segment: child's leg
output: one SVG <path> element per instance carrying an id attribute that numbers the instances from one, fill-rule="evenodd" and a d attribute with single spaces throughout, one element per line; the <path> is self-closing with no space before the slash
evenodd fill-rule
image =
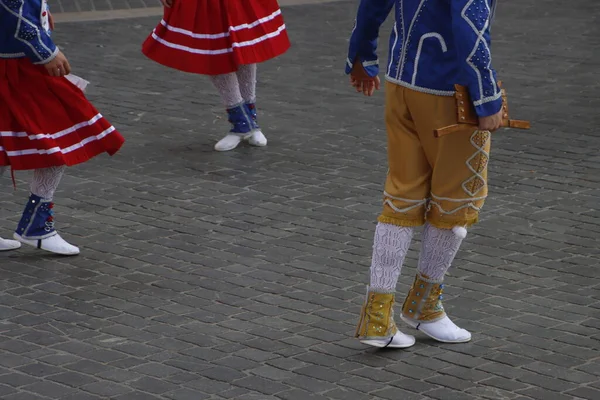
<path id="1" fill-rule="evenodd" d="M 34 170 L 34 176 L 31 185 L 31 194 L 28 201 L 14 236 L 18 240 L 23 243 L 45 250 L 55 253 L 65 255 L 74 255 L 79 254 L 79 249 L 73 246 L 60 237 L 54 228 L 53 207 L 52 199 L 60 181 L 66 169 L 66 166 L 53 167 L 38 169 Z"/>
<path id="2" fill-rule="evenodd" d="M 209 78 L 221 96 L 224 104 L 229 109 L 238 106 L 244 102 L 240 91 L 240 87 L 236 73 L 228 73 L 230 74 L 213 75 Z"/>
<path id="3" fill-rule="evenodd" d="M 17 249 L 21 246 L 20 242 L 17 241 L 4 239 L 0 237 L 0 251 L 5 251 Z M 0 166 L 0 177 L 2 177 L 4 173 L 7 168 L 6 166 Z"/>
<path id="4" fill-rule="evenodd" d="M 228 118 L 233 127 L 229 133 L 215 145 L 215 150 L 220 151 L 227 151 L 236 148 L 244 137 L 250 134 L 252 127 L 252 120 L 242 97 L 238 80 L 236 73 L 225 74 L 210 76 L 212 82 L 220 94 L 224 104 L 227 108 Z"/>
<path id="5" fill-rule="evenodd" d="M 237 76 L 241 95 L 251 115 L 253 123 L 253 128 L 252 135 L 248 138 L 249 144 L 256 146 L 264 146 L 267 144 L 267 140 L 261 131 L 257 121 L 256 98 L 257 68 L 257 64 L 252 64 L 248 65 L 241 65 L 237 72 Z"/>
<path id="6" fill-rule="evenodd" d="M 59 166 L 57 167 L 52 167 L 34 170 L 34 173 L 30 188 L 32 194 L 37 196 L 47 201 L 51 201 L 66 169 L 66 166 Z"/>
<path id="7" fill-rule="evenodd" d="M 250 104 L 254 104 L 256 101 L 256 93 L 257 71 L 257 64 L 251 64 L 249 65 L 241 65 L 236 73 L 239 84 L 240 92 L 243 99 L 245 103 Z"/>

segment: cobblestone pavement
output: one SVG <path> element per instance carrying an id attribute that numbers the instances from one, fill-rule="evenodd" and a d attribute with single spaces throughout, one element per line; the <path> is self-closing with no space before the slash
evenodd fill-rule
<path id="1" fill-rule="evenodd" d="M 372 236 L 386 167 L 381 92 L 371 100 L 352 94 L 343 71 L 347 36 L 352 26 L 355 2 L 289 7 L 284 10 L 294 47 L 286 56 L 260 67 L 260 104 L 264 129 L 271 142 L 265 150 L 246 147 L 225 154 L 211 151 L 214 143 L 228 128 L 217 97 L 206 79 L 165 69 L 142 58 L 138 48 L 158 18 L 58 25 L 57 37 L 78 73 L 93 83 L 89 96 L 129 140 L 125 149 L 111 160 L 104 156 L 70 170 L 56 196 L 58 223 L 65 237 L 82 247 L 83 253 L 74 259 L 48 256 L 29 249 L 0 254 L 0 396 L 3 400 L 300 399 L 460 399 L 600 399 L 600 281 L 597 268 L 600 255 L 600 162 L 599 1 L 522 0 L 501 3 L 494 31 L 496 64 L 509 92 L 513 117 L 534 120 L 532 132 L 505 131 L 495 135 L 491 172 L 491 194 L 479 225 L 472 229 L 448 278 L 447 309 L 456 322 L 475 333 L 469 344 L 441 345 L 419 336 L 417 346 L 401 351 L 378 351 L 364 347 L 352 337 L 367 278 Z M 16 193 L 5 176 L 0 208 L 5 238 L 16 223 L 27 193 L 29 174 L 19 172 Z M 413 277 L 418 246 L 415 242 L 399 286 L 401 299 Z"/>
<path id="2" fill-rule="evenodd" d="M 53 13 L 66 12 L 82 12 L 97 11 L 120 10 L 128 10 L 145 8 L 158 7 L 162 6 L 160 0 L 51 0 L 50 4 L 52 9 Z"/>
<path id="3" fill-rule="evenodd" d="M 154 15 L 157 11 L 157 9 L 162 7 L 160 0 L 50 0 L 52 11 L 55 15 L 65 13 L 72 14 L 93 12 L 100 16 L 102 13 L 114 11 L 121 12 L 131 11 L 138 12 L 145 9 L 150 14 Z M 281 6 L 322 3 L 336 2 L 341 0 L 278 0 Z M 136 13 L 129 14 L 135 16 Z"/>

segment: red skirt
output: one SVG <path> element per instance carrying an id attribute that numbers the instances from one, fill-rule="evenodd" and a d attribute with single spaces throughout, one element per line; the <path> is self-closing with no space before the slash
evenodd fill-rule
<path id="1" fill-rule="evenodd" d="M 43 66 L 32 64 L 26 57 L 17 59 L 0 59 L 0 166 L 11 166 L 13 170 L 25 170 L 64 165 L 70 166 L 84 162 L 101 153 L 115 154 L 124 142 L 124 138 L 115 129 L 88 101 L 82 91 L 65 78 L 50 77 Z"/>
<path id="2" fill-rule="evenodd" d="M 163 19 L 143 44 L 142 51 L 147 57 L 163 65 L 183 71 L 207 75 L 215 75 L 235 72 L 239 65 L 260 63 L 283 54 L 290 46 L 285 26 L 277 0 L 173 0 L 172 8 L 165 8 Z"/>

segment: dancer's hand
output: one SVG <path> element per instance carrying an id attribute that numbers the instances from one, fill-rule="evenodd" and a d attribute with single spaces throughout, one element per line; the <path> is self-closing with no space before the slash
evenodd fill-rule
<path id="1" fill-rule="evenodd" d="M 353 68 L 350 74 L 350 81 L 351 85 L 355 88 L 357 92 L 362 93 L 366 96 L 372 96 L 375 90 L 379 90 L 380 86 L 380 80 L 378 76 L 372 77 L 368 75 L 365 69 L 360 61 L 356 60 L 353 65 Z"/>
<path id="2" fill-rule="evenodd" d="M 493 115 L 485 117 L 479 117 L 479 130 L 493 132 L 502 126 L 502 119 L 503 111 L 502 108 L 499 112 Z"/>
<path id="3" fill-rule="evenodd" d="M 173 0 L 160 0 L 164 7 L 170 8 L 172 6 L 173 2 Z"/>
<path id="4" fill-rule="evenodd" d="M 61 51 L 60 51 L 53 60 L 46 64 L 44 66 L 50 76 L 59 77 L 67 75 L 71 72 L 71 68 L 69 63 L 67 59 Z"/>

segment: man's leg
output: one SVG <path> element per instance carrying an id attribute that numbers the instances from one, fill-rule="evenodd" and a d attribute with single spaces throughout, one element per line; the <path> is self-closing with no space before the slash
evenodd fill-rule
<path id="1" fill-rule="evenodd" d="M 382 223 L 378 223 L 375 232 L 373 246 L 372 260 L 370 270 L 370 288 L 375 291 L 382 293 L 395 293 L 397 282 L 400 275 L 404 260 L 410 246 L 413 235 L 413 228 Z"/>
<path id="2" fill-rule="evenodd" d="M 421 253 L 419 259 L 417 276 L 404 302 L 402 312 L 402 319 L 411 326 L 425 333 L 429 336 L 439 341 L 449 343 L 460 343 L 470 341 L 472 335 L 467 331 L 456 326 L 445 313 L 442 303 L 443 284 L 444 278 L 454 259 L 466 234 L 466 229 L 459 227 L 452 229 L 441 229 L 427 223 L 423 232 Z"/>
<path id="3" fill-rule="evenodd" d="M 377 347 L 403 348 L 412 346 L 415 342 L 414 337 L 399 332 L 395 324 L 393 309 L 397 282 L 400 275 L 403 263 L 411 242 L 414 228 L 382 223 L 378 223 L 376 227 L 373 248 L 372 260 L 370 270 L 370 283 L 365 304 L 363 308 L 356 335 L 362 343 Z"/>
<path id="4" fill-rule="evenodd" d="M 471 335 L 468 331 L 458 328 L 447 316 L 441 303 L 444 278 L 454 259 L 466 234 L 466 228 L 477 221 L 479 211 L 487 195 L 487 166 L 490 145 L 488 132 L 479 132 L 468 126 L 462 131 L 437 139 L 432 136 L 435 129 L 457 123 L 455 98 L 438 96 L 423 93 L 411 92 L 408 101 L 423 147 L 433 168 L 431 183 L 431 198 L 427 215 L 427 222 L 424 233 L 417 276 L 403 306 L 402 319 L 410 325 L 420 330 L 439 341 L 453 343 L 465 342 L 471 340 Z M 436 114 L 432 115 L 431 110 L 437 110 Z"/>
<path id="5" fill-rule="evenodd" d="M 65 255 L 74 255 L 79 254 L 79 249 L 65 241 L 54 228 L 53 197 L 67 166 L 58 166 L 56 167 L 43 168 L 34 170 L 34 176 L 31 185 L 31 193 L 20 221 L 14 234 L 14 238 L 25 244 L 44 250 L 58 254 Z"/>
<path id="6" fill-rule="evenodd" d="M 402 266 L 413 236 L 413 227 L 423 224 L 425 220 L 425 198 L 429 190 L 428 180 L 431 173 L 403 99 L 404 88 L 390 83 L 386 83 L 386 122 L 388 134 L 388 158 L 389 170 L 385 186 L 384 207 L 375 231 L 372 260 L 370 271 L 370 284 L 357 331 L 357 335 L 363 343 L 378 347 L 395 347 L 399 348 L 412 346 L 415 341 L 414 337 L 405 335 L 398 331 L 393 318 L 396 285 L 401 272 Z"/>

